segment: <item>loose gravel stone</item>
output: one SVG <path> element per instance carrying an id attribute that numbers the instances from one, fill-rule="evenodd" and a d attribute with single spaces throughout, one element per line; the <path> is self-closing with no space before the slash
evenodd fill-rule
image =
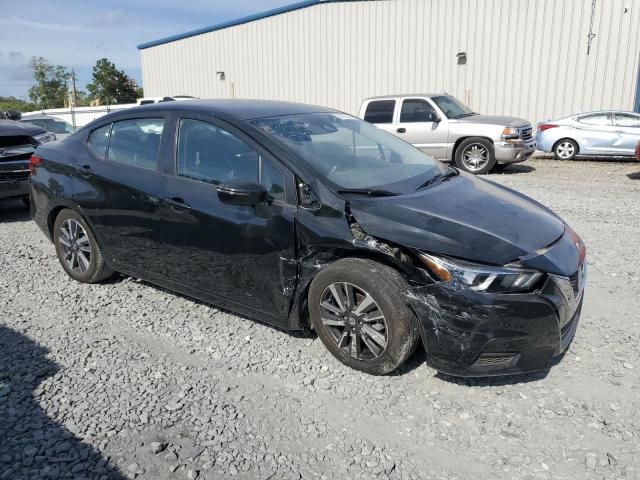
<path id="1" fill-rule="evenodd" d="M 200 478 L 303 479 L 422 479 L 445 480 L 476 478 L 514 479 L 634 479 L 640 471 L 640 387 L 638 361 L 640 357 L 640 262 L 636 240 L 640 238 L 640 163 L 589 161 L 558 162 L 538 158 L 483 178 L 521 190 L 556 211 L 583 237 L 588 249 L 589 278 L 580 326 L 571 348 L 549 372 L 505 378 L 458 379 L 438 374 L 424 364 L 425 354 L 420 350 L 393 376 L 371 377 L 337 363 L 317 338 L 290 334 L 127 277 L 118 277 L 97 286 L 71 281 L 62 270 L 52 248 L 18 201 L 0 204 L 0 480 L 55 479 L 96 480 Z"/>

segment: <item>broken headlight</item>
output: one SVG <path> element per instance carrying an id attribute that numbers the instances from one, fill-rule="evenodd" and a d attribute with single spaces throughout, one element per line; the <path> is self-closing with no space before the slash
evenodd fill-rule
<path id="1" fill-rule="evenodd" d="M 530 290 L 542 275 L 541 272 L 508 266 L 501 267 L 487 266 L 461 260 L 440 257 L 424 253 L 420 253 L 419 257 L 422 262 L 437 279 L 449 283 L 466 287 L 479 292 L 520 292 Z"/>

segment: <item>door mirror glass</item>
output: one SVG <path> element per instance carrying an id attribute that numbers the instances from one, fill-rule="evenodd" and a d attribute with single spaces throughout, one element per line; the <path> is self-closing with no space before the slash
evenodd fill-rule
<path id="1" fill-rule="evenodd" d="M 428 115 L 428 121 L 438 123 L 441 121 L 440 117 L 434 112 L 433 112 Z"/>
<path id="2" fill-rule="evenodd" d="M 238 179 L 217 186 L 217 191 L 220 201 L 226 204 L 240 206 L 254 206 L 266 200 L 267 196 L 267 190 L 263 185 L 254 181 Z"/>

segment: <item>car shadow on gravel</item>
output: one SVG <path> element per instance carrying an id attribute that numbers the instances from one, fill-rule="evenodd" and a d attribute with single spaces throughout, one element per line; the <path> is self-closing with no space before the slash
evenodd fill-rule
<path id="1" fill-rule="evenodd" d="M 628 178 L 632 180 L 640 180 L 640 170 L 639 172 L 631 173 L 627 175 Z"/>
<path id="2" fill-rule="evenodd" d="M 31 220 L 29 210 L 21 201 L 7 200 L 3 201 L 0 201 L 0 223 L 19 222 L 26 222 Z"/>
<path id="3" fill-rule="evenodd" d="M 48 350 L 28 337 L 0 324 L 0 479 L 23 480 L 42 478 L 48 479 L 71 478 L 78 480 L 93 478 L 100 478 L 112 480 L 125 480 L 124 476 L 100 452 L 81 440 L 63 426 L 48 416 L 36 399 L 42 394 L 40 383 L 58 372 L 59 366 L 47 357 Z M 52 408 L 57 409 L 55 403 Z"/>
<path id="4" fill-rule="evenodd" d="M 515 164 L 509 165 L 504 165 L 496 170 L 491 172 L 490 175 L 509 175 L 516 174 L 529 173 L 533 172 L 537 169 L 531 165 Z"/>

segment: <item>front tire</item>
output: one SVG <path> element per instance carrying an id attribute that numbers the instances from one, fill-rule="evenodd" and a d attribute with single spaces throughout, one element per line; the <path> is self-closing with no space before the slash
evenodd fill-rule
<path id="1" fill-rule="evenodd" d="M 494 167 L 496 163 L 494 146 L 492 142 L 484 138 L 472 137 L 462 141 L 455 152 L 455 162 L 458 168 L 473 174 L 484 174 L 490 172 Z"/>
<path id="2" fill-rule="evenodd" d="M 75 280 L 84 283 L 95 283 L 110 277 L 114 272 L 107 267 L 94 235 L 90 228 L 82 217 L 77 213 L 66 208 L 60 212 L 56 218 L 54 225 L 53 238 L 58 258 L 63 268 L 68 275 Z"/>
<path id="3" fill-rule="evenodd" d="M 383 375 L 391 372 L 403 364 L 415 349 L 419 339 L 419 333 L 414 316 L 401 295 L 401 291 L 408 288 L 408 284 L 396 270 L 371 260 L 352 258 L 338 261 L 320 271 L 311 284 L 308 297 L 311 323 L 326 348 L 340 361 L 351 368 L 375 375 Z"/>
<path id="4" fill-rule="evenodd" d="M 558 160 L 571 160 L 575 158 L 578 153 L 579 146 L 574 140 L 570 139 L 562 139 L 555 144 L 553 149 L 554 157 Z"/>

